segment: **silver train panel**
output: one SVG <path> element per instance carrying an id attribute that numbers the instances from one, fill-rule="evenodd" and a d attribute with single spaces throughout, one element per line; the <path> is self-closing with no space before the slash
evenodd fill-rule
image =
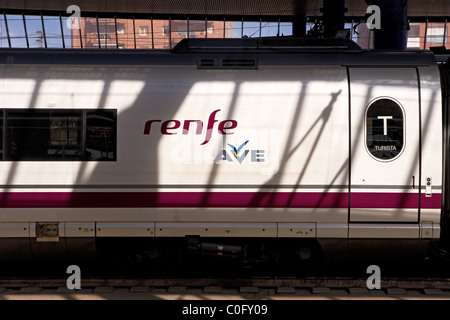
<path id="1" fill-rule="evenodd" d="M 442 187 L 442 137 L 440 85 L 437 66 L 428 64 L 430 58 L 424 54 L 423 66 L 394 67 L 388 57 L 380 61 L 384 66 L 364 68 L 364 55 L 352 66 L 349 60 L 333 65 L 328 61 L 309 66 L 301 63 L 289 65 L 264 64 L 262 57 L 256 70 L 202 70 L 191 64 L 129 66 L 91 65 L 40 65 L 6 64 L 1 68 L 0 91 L 0 109 L 70 110 L 91 109 L 117 110 L 117 160 L 108 162 L 58 161 L 0 161 L 0 180 L 1 186 L 0 237 L 36 238 L 39 224 L 58 224 L 58 239 L 73 237 L 182 237 L 188 235 L 228 237 L 403 238 L 407 239 L 438 238 Z M 431 194 L 426 193 L 426 181 L 432 177 Z M 56 236 L 40 236 L 41 241 L 56 241 Z"/>

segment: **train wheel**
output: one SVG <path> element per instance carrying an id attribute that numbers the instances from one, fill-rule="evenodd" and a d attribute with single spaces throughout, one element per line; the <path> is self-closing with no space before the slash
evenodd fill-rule
<path id="1" fill-rule="evenodd" d="M 302 241 L 300 242 L 295 242 L 292 247 L 287 248 L 283 250 L 277 260 L 279 264 L 281 272 L 291 275 L 302 275 L 320 272 L 326 264 L 327 259 L 320 246 L 316 241 Z"/>

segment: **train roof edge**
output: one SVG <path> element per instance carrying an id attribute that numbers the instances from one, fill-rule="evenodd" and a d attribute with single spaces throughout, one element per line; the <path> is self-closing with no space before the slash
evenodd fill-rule
<path id="1" fill-rule="evenodd" d="M 390 66 L 394 67 L 421 66 L 435 66 L 439 61 L 438 56 L 431 51 L 425 50 L 369 50 L 361 49 L 353 40 L 342 38 L 293 38 L 280 37 L 276 38 L 211 39 L 184 39 L 171 50 L 145 50 L 123 49 L 111 50 L 93 49 L 48 49 L 36 48 L 32 49 L 16 48 L 0 48 L 0 65 L 100 65 L 145 66 L 184 65 L 197 66 L 199 59 L 213 59 L 233 56 L 238 58 L 249 57 L 257 60 L 257 65 L 329 65 L 352 66 Z M 284 55 L 281 59 L 279 55 Z"/>
<path id="2" fill-rule="evenodd" d="M 181 40 L 171 51 L 175 53 L 204 52 L 227 52 L 231 51 L 235 52 L 246 51 L 296 51 L 319 50 L 347 50 L 360 51 L 363 49 L 351 39 L 341 38 L 304 38 L 282 37 L 265 37 L 263 38 L 241 38 L 237 39 L 231 38 L 211 38 L 207 39 L 203 38 L 191 38 Z"/>

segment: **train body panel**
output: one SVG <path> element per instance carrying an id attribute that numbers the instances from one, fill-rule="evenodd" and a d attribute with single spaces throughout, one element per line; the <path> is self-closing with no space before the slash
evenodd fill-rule
<path id="1" fill-rule="evenodd" d="M 224 238 L 404 239 L 439 239 L 442 201 L 442 101 L 438 67 L 428 53 L 416 53 L 408 65 L 401 58 L 412 53 L 382 54 L 359 52 L 338 55 L 302 53 L 276 54 L 272 53 L 232 54 L 158 53 L 147 57 L 144 64 L 107 57 L 102 62 L 100 53 L 92 53 L 95 59 L 75 62 L 68 57 L 44 56 L 40 62 L 30 64 L 23 52 L 6 51 L 0 58 L 6 61 L 1 67 L 0 106 L 2 117 L 2 158 L 0 165 L 0 238 L 28 239 L 42 243 L 74 239 L 138 237 L 157 238 L 194 236 Z M 208 57 L 216 67 L 217 61 L 240 61 L 236 66 L 209 68 Z M 42 130 L 46 130 L 46 144 L 38 145 Z M 18 133 L 28 130 L 31 143 Z M 242 63 L 248 55 L 257 65 Z M 37 122 L 45 129 L 30 128 Z"/>

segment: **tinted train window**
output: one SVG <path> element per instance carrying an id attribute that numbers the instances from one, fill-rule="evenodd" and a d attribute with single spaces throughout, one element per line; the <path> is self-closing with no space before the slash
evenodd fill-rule
<path id="1" fill-rule="evenodd" d="M 116 160 L 116 115 L 115 111 L 105 110 L 96 110 L 94 111 L 86 111 L 86 139 L 85 160 Z"/>
<path id="2" fill-rule="evenodd" d="M 82 112 L 52 111 L 30 110 L 28 111 L 7 111 L 7 134 L 8 140 L 7 159 L 16 160 L 55 160 L 59 159 L 74 160 L 82 160 L 82 138 L 81 134 L 82 118 Z"/>
<path id="3" fill-rule="evenodd" d="M 404 113 L 402 108 L 395 100 L 384 98 L 375 101 L 370 104 L 366 112 L 366 145 L 367 149 L 372 156 L 379 160 L 393 160 L 401 154 L 404 146 Z"/>
<path id="4" fill-rule="evenodd" d="M 116 110 L 110 110 L 47 110 L 40 109 L 36 110 L 5 110 L 5 129 L 0 131 L 2 135 L 6 135 L 6 145 L 1 148 L 5 153 L 5 160 L 20 161 L 24 160 L 37 161 L 47 161 L 93 160 L 100 161 L 116 159 Z"/>

